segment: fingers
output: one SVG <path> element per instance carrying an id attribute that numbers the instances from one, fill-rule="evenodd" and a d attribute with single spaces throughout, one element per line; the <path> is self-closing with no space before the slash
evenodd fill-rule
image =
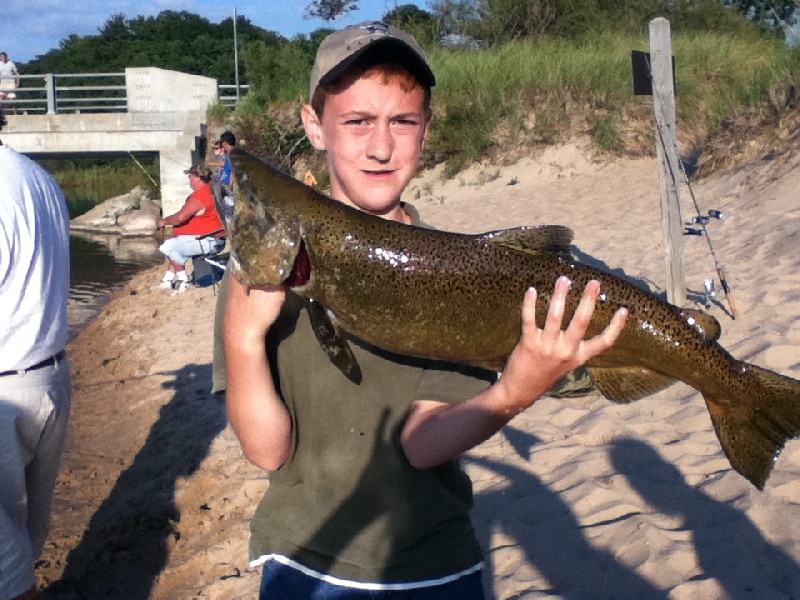
<path id="1" fill-rule="evenodd" d="M 547 316 L 543 330 L 546 337 L 551 337 L 557 335 L 561 332 L 561 328 L 566 305 L 566 299 L 571 287 L 571 283 L 567 277 L 561 275 L 556 282 L 548 310 Z"/>
<path id="2" fill-rule="evenodd" d="M 585 342 L 585 351 L 587 355 L 587 359 L 597 355 L 610 348 L 616 341 L 626 325 L 629 313 L 627 308 L 622 307 L 616 312 L 608 326 L 599 334 L 593 338 Z"/>
<path id="3" fill-rule="evenodd" d="M 566 307 L 566 299 L 572 285 L 568 278 L 562 276 L 556 282 L 544 326 L 540 331 L 542 342 L 550 344 L 564 343 L 564 352 L 569 349 L 580 356 L 583 361 L 609 348 L 616 340 L 624 328 L 627 321 L 628 311 L 624 308 L 617 311 L 611 321 L 601 333 L 589 340 L 583 340 L 590 326 L 600 292 L 600 283 L 594 279 L 586 285 L 578 305 L 569 323 L 562 329 Z M 523 321 L 527 311 L 535 312 L 536 295 L 529 291 L 523 304 Z M 533 306 L 529 306 L 529 301 Z"/>

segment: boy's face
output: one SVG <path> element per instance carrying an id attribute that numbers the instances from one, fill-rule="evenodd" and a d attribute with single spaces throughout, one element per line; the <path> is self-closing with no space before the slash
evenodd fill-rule
<path id="1" fill-rule="evenodd" d="M 326 151 L 331 180 L 331 194 L 336 199 L 376 215 L 392 217 L 399 204 L 401 194 L 414 175 L 419 155 L 428 131 L 430 116 L 425 107 L 425 92 L 420 86 L 406 92 L 396 80 L 385 81 L 380 77 L 360 77 L 342 91 L 328 95 L 321 122 L 309 105 L 304 108 L 304 122 L 308 136 L 315 148 Z"/>

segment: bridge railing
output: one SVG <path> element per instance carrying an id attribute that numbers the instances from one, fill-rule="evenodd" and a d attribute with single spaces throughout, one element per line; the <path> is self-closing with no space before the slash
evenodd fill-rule
<path id="1" fill-rule="evenodd" d="M 0 105 L 7 113 L 22 114 L 53 114 L 74 113 L 127 112 L 127 89 L 125 83 L 125 73 L 97 73 L 49 74 L 19 75 L 20 85 L 15 91 L 16 99 L 0 100 Z M 250 88 L 246 85 L 219 84 L 218 89 L 218 100 L 221 104 L 233 107 Z"/>
<path id="2" fill-rule="evenodd" d="M 249 85 L 245 84 L 241 84 L 238 86 L 234 84 L 218 84 L 218 101 L 219 103 L 227 106 L 234 107 L 249 90 Z"/>

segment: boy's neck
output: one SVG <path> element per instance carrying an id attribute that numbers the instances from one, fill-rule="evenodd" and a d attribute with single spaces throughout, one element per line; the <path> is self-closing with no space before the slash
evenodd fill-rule
<path id="1" fill-rule="evenodd" d="M 412 217 L 405 211 L 402 203 L 399 203 L 386 212 L 380 213 L 361 210 L 387 220 L 395 221 L 406 224 L 412 224 Z"/>

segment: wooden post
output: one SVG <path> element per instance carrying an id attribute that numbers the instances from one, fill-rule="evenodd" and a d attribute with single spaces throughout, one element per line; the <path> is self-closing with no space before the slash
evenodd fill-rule
<path id="1" fill-rule="evenodd" d="M 650 22 L 651 71 L 653 87 L 653 98 L 656 126 L 656 151 L 659 168 L 660 196 L 665 256 L 667 271 L 667 298 L 670 303 L 682 307 L 686 302 L 685 278 L 683 264 L 683 223 L 680 204 L 680 169 L 677 147 L 672 55 L 669 20 L 659 17 Z"/>

